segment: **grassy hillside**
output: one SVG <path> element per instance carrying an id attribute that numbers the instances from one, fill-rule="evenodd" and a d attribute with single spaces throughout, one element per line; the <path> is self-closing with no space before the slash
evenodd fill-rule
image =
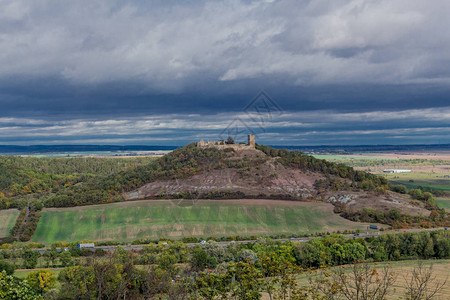
<path id="1" fill-rule="evenodd" d="M 319 203 L 306 203 L 287 201 L 255 200 L 205 200 L 193 202 L 189 200 L 153 200 L 80 207 L 72 208 L 60 208 L 44 209 L 38 226 L 32 240 L 48 244 L 58 241 L 73 241 L 87 239 L 99 241 L 104 240 L 130 241 L 140 238 L 147 238 L 156 239 L 161 237 L 178 238 L 189 236 L 220 236 L 268 234 L 315 233 L 321 231 L 351 230 L 365 228 L 364 224 L 351 222 L 333 214 L 331 205 Z"/>
<path id="2" fill-rule="evenodd" d="M 10 209 L 12 210 L 0 210 L 0 238 L 8 236 L 11 229 L 14 225 L 17 218 L 19 214 L 19 210 L 15 209 Z"/>

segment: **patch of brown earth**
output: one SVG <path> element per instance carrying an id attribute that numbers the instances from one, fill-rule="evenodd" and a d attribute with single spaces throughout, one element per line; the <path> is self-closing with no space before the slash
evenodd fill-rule
<path id="1" fill-rule="evenodd" d="M 331 197 L 337 198 L 350 198 L 347 204 L 347 208 L 357 211 L 366 208 L 372 208 L 381 211 L 388 211 L 392 209 L 399 209 L 404 214 L 416 216 L 429 216 L 430 211 L 424 208 L 422 202 L 412 199 L 408 196 L 395 193 L 389 191 L 385 194 L 380 195 L 372 192 L 349 192 L 343 191 L 328 195 L 328 202 Z"/>
<path id="2" fill-rule="evenodd" d="M 204 193 L 216 191 L 238 192 L 242 192 L 248 195 L 273 194 L 289 194 L 307 199 L 312 198 L 315 193 L 314 182 L 318 179 L 324 179 L 323 175 L 319 173 L 308 172 L 304 172 L 300 170 L 289 169 L 271 159 L 254 167 L 241 169 L 235 168 L 215 169 L 210 171 L 195 175 L 189 178 L 166 180 L 157 180 L 147 184 L 125 195 L 128 200 L 139 199 L 154 197 L 162 193 L 169 194 L 176 194 L 182 192 L 193 192 Z"/>

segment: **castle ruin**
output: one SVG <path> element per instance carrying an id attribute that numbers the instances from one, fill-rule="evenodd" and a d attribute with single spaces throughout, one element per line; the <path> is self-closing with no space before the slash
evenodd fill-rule
<path id="1" fill-rule="evenodd" d="M 256 144 L 255 141 L 255 135 L 249 133 L 248 138 L 248 143 L 246 144 L 227 144 L 226 140 L 212 141 L 206 141 L 206 142 L 202 139 L 198 142 L 197 143 L 197 147 L 204 148 L 213 148 L 211 147 L 222 149 L 229 148 L 233 148 L 234 150 L 255 149 Z"/>
<path id="2" fill-rule="evenodd" d="M 255 143 L 255 135 L 251 134 L 249 134 L 248 137 L 248 143 L 247 145 L 253 148 L 255 148 L 256 144 Z"/>

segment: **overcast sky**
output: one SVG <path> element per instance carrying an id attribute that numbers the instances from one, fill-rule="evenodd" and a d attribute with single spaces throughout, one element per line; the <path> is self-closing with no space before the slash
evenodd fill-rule
<path id="1" fill-rule="evenodd" d="M 257 142 L 276 145 L 450 143 L 450 1 L 446 0 L 353 0 L 200 1 L 134 1 L 130 3 L 109 0 L 45 1 L 0 0 L 0 144 L 111 144 L 180 145 L 203 138 L 213 140 L 239 131 L 238 140 L 247 133 L 257 133 Z"/>

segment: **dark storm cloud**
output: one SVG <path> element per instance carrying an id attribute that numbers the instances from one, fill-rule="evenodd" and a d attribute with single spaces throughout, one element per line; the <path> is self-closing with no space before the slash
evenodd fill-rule
<path id="1" fill-rule="evenodd" d="M 140 1 L 129 3 L 118 1 L 39 1 L 3 0 L 0 4 L 0 143 L 103 143 L 180 144 L 203 137 L 215 138 L 236 116 L 244 117 L 242 110 L 262 88 L 285 110 L 283 116 L 269 121 L 259 137 L 270 144 L 387 143 L 431 142 L 449 139 L 450 57 L 449 2 L 444 0 L 429 2 L 416 0 L 382 1 L 345 0 L 281 1 Z"/>

